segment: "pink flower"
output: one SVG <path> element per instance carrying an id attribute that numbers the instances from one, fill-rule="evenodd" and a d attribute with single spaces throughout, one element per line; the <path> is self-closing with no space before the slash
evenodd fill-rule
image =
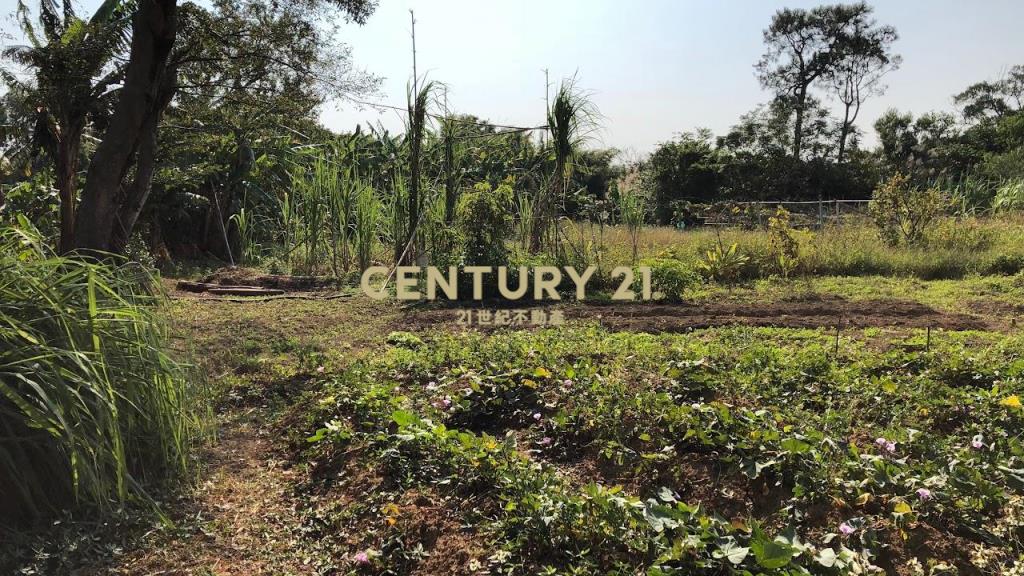
<path id="1" fill-rule="evenodd" d="M 983 436 L 979 434 L 973 437 L 971 443 L 972 448 L 979 450 L 985 447 L 983 440 Z"/>
<path id="2" fill-rule="evenodd" d="M 564 380 L 563 381 L 563 385 L 568 387 L 573 385 L 573 381 L 570 379 L 566 379 Z"/>
<path id="3" fill-rule="evenodd" d="M 890 453 L 894 453 L 896 449 L 896 444 L 893 442 L 886 442 L 885 445 L 885 450 Z"/>
<path id="4" fill-rule="evenodd" d="M 888 440 L 883 437 L 880 437 L 875 440 L 875 444 L 880 447 L 883 447 L 887 444 Z"/>
<path id="5" fill-rule="evenodd" d="M 445 408 L 449 408 L 452 404 L 452 402 L 450 398 L 446 396 L 442 401 L 442 403 Z"/>
<path id="6" fill-rule="evenodd" d="M 538 443 L 543 446 L 547 446 L 551 444 L 552 440 L 550 437 L 543 437 Z"/>
<path id="7" fill-rule="evenodd" d="M 324 373 L 325 369 L 324 366 L 319 366 L 316 368 L 316 372 L 319 374 L 320 374 Z"/>
<path id="8" fill-rule="evenodd" d="M 368 553 L 365 551 L 360 551 L 354 555 L 354 559 L 356 563 L 366 565 L 364 564 L 369 564 L 370 560 Z"/>
<path id="9" fill-rule="evenodd" d="M 927 501 L 932 499 L 932 494 L 930 490 L 926 488 L 919 488 L 916 492 L 918 496 L 921 501 Z"/>
<path id="10" fill-rule="evenodd" d="M 847 535 L 854 533 L 857 530 L 847 522 L 842 522 L 839 526 L 839 530 L 842 534 Z"/>
<path id="11" fill-rule="evenodd" d="M 542 414 L 538 412 L 539 413 L 534 413 L 532 416 L 535 421 L 540 421 L 542 417 Z"/>

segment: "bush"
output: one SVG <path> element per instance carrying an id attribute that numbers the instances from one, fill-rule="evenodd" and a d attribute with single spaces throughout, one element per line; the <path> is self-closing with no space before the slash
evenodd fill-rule
<path id="1" fill-rule="evenodd" d="M 473 191 L 463 195 L 457 208 L 458 227 L 465 240 L 465 264 L 470 265 L 497 266 L 506 266 L 509 259 L 506 241 L 511 235 L 513 222 L 511 217 L 512 187 L 507 183 L 503 183 L 493 190 L 489 184 L 485 182 L 476 184 Z"/>
<path id="2" fill-rule="evenodd" d="M 1024 210 L 1024 179 L 1017 179 L 1004 182 L 997 190 L 993 202 L 993 206 L 996 210 L 1003 211 L 1020 211 Z"/>
<path id="3" fill-rule="evenodd" d="M 654 292 L 663 294 L 666 300 L 676 302 L 681 301 L 685 292 L 690 289 L 701 284 L 702 278 L 698 272 L 678 259 L 670 258 L 653 258 L 642 260 L 639 266 L 651 268 L 651 287 Z M 639 280 L 639 274 L 635 275 Z"/>
<path id="4" fill-rule="evenodd" d="M 792 227 L 790 213 L 780 206 L 776 211 L 775 215 L 768 219 L 768 231 L 771 248 L 771 258 L 770 267 L 774 267 L 776 271 L 784 277 L 788 277 L 800 264 L 800 244 L 798 240 L 798 231 Z"/>
<path id="5" fill-rule="evenodd" d="M 160 296 L 149 291 L 158 284 L 139 278 L 140 266 L 126 271 L 112 265 L 54 257 L 24 219 L 20 228 L 0 228 L 0 525 L 23 525 L 36 522 L 64 508 L 81 505 L 103 510 L 142 494 L 143 488 L 181 476 L 190 468 L 189 452 L 202 434 L 205 396 L 188 369 L 168 356 L 165 326 L 156 311 Z"/>
<path id="6" fill-rule="evenodd" d="M 875 190 L 873 198 L 869 206 L 869 210 L 883 240 L 892 246 L 921 244 L 927 232 L 943 213 L 949 202 L 938 189 L 923 189 L 912 187 L 908 176 L 897 174 Z"/>
<path id="7" fill-rule="evenodd" d="M 731 243 L 727 249 L 723 244 L 717 244 L 705 253 L 704 258 L 698 264 L 699 268 L 707 278 L 726 284 L 740 281 L 743 277 L 751 260 L 749 256 L 740 251 L 738 243 Z"/>

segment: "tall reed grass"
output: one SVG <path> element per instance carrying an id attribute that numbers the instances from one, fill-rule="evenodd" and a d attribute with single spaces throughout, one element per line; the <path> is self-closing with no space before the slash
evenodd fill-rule
<path id="1" fill-rule="evenodd" d="M 148 489 L 182 477 L 190 471 L 190 454 L 205 431 L 208 395 L 195 372 L 169 355 L 165 325 L 158 309 L 162 297 L 151 277 L 141 268 L 54 257 L 25 219 L 17 227 L 0 227 L 0 525 L 24 525 L 37 522 L 62 509 L 77 506 L 106 510 L 145 494 Z"/>

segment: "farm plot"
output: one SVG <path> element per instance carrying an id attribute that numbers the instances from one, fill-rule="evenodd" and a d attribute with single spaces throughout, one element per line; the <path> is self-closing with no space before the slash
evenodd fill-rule
<path id="1" fill-rule="evenodd" d="M 343 570 L 363 574 L 579 574 L 804 573 L 993 574 L 1019 571 L 1024 544 L 1023 341 L 1020 336 L 950 332 L 926 349 L 920 340 L 880 343 L 860 337 L 835 353 L 831 332 L 811 329 L 717 328 L 681 335 L 614 333 L 590 325 L 558 329 L 480 334 L 391 334 L 388 349 L 323 382 L 307 415 L 308 439 L 298 432 L 293 439 L 313 468 L 307 486 L 307 537 Z"/>

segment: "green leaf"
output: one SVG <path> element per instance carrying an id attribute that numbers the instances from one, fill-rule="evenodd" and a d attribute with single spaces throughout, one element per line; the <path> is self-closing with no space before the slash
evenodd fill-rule
<path id="1" fill-rule="evenodd" d="M 794 555 L 795 551 L 792 547 L 785 544 L 764 539 L 756 539 L 751 542 L 751 548 L 760 566 L 770 570 L 780 568 L 789 564 Z"/>
<path id="2" fill-rule="evenodd" d="M 783 450 L 795 454 L 799 454 L 807 452 L 812 448 L 811 444 L 796 438 L 789 438 L 782 441 L 780 445 Z"/>
<path id="3" fill-rule="evenodd" d="M 750 548 L 744 547 L 737 547 L 732 548 L 726 555 L 726 557 L 732 564 L 737 565 L 742 563 L 749 553 Z"/>
<path id="4" fill-rule="evenodd" d="M 815 561 L 822 566 L 827 568 L 831 568 L 836 564 L 837 558 L 835 551 L 831 548 L 826 548 L 819 551 L 819 552 L 815 557 Z"/>
<path id="5" fill-rule="evenodd" d="M 717 559 L 725 558 L 734 565 L 738 565 L 743 562 L 750 552 L 750 548 L 738 546 L 731 537 L 720 541 L 720 546 L 712 552 L 712 556 Z"/>
<path id="6" fill-rule="evenodd" d="M 748 459 L 743 463 L 742 472 L 749 478 L 754 479 L 760 476 L 761 472 L 765 469 L 778 463 L 778 460 L 757 461 L 753 459 Z"/>
<path id="7" fill-rule="evenodd" d="M 403 410 L 395 410 L 391 416 L 392 420 L 400 427 L 407 427 L 415 423 L 419 420 L 415 414 L 411 412 Z"/>

